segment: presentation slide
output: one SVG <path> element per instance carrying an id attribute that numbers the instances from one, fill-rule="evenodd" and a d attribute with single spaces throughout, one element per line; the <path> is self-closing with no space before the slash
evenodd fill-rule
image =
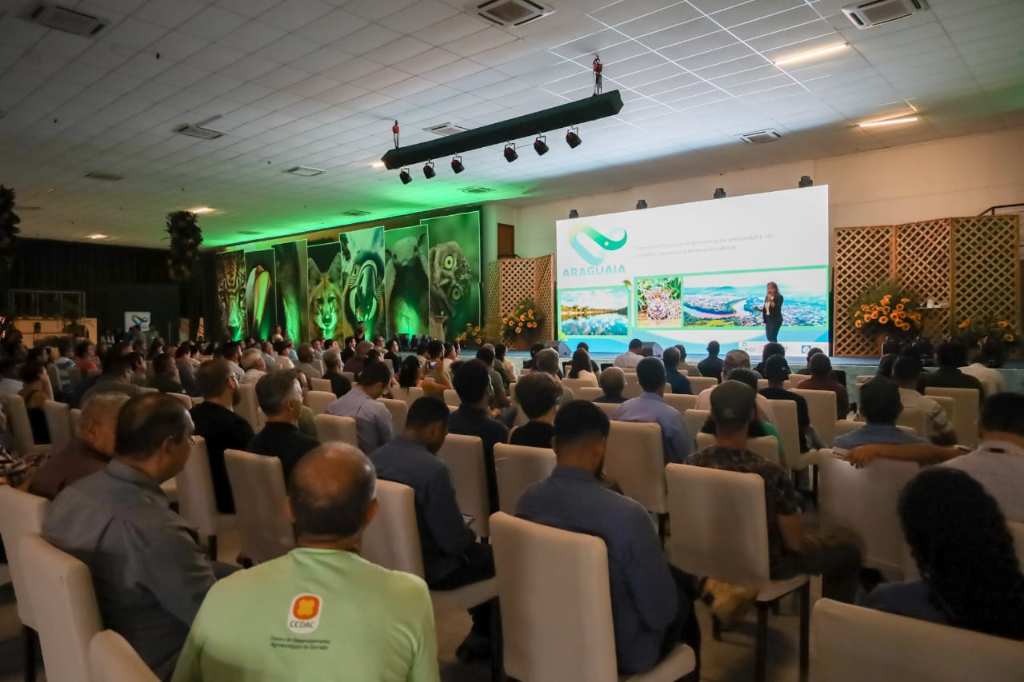
<path id="1" fill-rule="evenodd" d="M 623 353 L 633 337 L 667 346 L 683 343 L 691 355 L 703 355 L 707 342 L 718 340 L 723 353 L 739 347 L 759 359 L 767 337 L 762 313 L 768 282 L 774 282 L 783 298 L 781 327 L 777 337 L 789 356 L 804 356 L 814 345 L 830 353 L 828 186 L 819 186 L 557 221 L 558 337 L 574 349 L 579 340 L 588 342 L 592 353 Z"/>

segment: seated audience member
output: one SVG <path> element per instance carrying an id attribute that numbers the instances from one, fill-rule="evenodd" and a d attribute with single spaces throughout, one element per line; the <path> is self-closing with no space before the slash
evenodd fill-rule
<path id="1" fill-rule="evenodd" d="M 329 405 L 325 414 L 355 418 L 357 431 L 359 448 L 368 455 L 394 438 L 392 418 L 386 406 L 377 400 L 387 391 L 391 381 L 392 375 L 387 363 L 379 362 L 366 367 L 359 376 L 357 384 L 352 390 Z"/>
<path id="2" fill-rule="evenodd" d="M 261 680 L 399 680 L 411 682 L 435 682 L 439 679 L 436 640 L 430 594 L 422 579 L 409 574 L 385 569 L 358 556 L 365 529 L 373 520 L 378 508 L 375 496 L 376 476 L 368 459 L 351 446 L 330 442 L 309 453 L 296 467 L 289 490 L 289 506 L 297 534 L 296 547 L 286 555 L 234 575 L 217 583 L 208 595 L 193 624 L 173 678 L 174 682 L 235 682 Z M 288 642 L 307 643 L 324 650 L 311 650 Z"/>
<path id="3" fill-rule="evenodd" d="M 891 379 L 893 378 L 893 369 L 900 356 L 890 355 L 884 355 L 880 360 L 875 376 Z"/>
<path id="4" fill-rule="evenodd" d="M 866 419 L 866 425 L 850 433 L 836 437 L 833 444 L 834 449 L 849 450 L 865 445 L 878 444 L 902 445 L 907 444 L 921 444 L 927 442 L 913 434 L 907 433 L 896 426 L 896 421 L 903 409 L 898 386 L 893 382 L 882 377 L 876 377 L 861 385 L 859 413 Z"/>
<path id="5" fill-rule="evenodd" d="M 774 425 L 758 418 L 751 421 L 748 430 L 748 438 L 756 438 L 771 436 L 776 438 L 779 461 L 784 461 L 784 450 L 781 437 Z M 752 370 L 744 368 L 738 368 L 731 371 L 725 376 L 726 380 L 739 382 L 748 386 L 757 392 L 759 379 L 757 374 Z M 702 426 L 701 432 L 713 435 L 717 435 L 717 425 L 712 414 Z M 758 394 L 755 399 L 756 401 L 767 400 L 765 396 Z"/>
<path id="6" fill-rule="evenodd" d="M 193 537 L 194 530 L 174 511 L 159 485 L 175 476 L 183 468 L 191 450 L 193 424 L 181 402 L 161 394 L 143 394 L 126 402 L 117 419 L 113 460 L 105 468 L 70 485 L 56 497 L 43 524 L 43 536 L 54 545 L 84 562 L 90 570 L 104 626 L 120 634 L 160 679 L 169 679 L 189 628 L 205 596 L 215 581 L 214 568 Z"/>
<path id="7" fill-rule="evenodd" d="M 670 347 L 663 352 L 662 359 L 665 368 L 666 376 L 666 381 L 671 385 L 673 394 L 677 394 L 692 395 L 692 388 L 687 375 L 680 371 L 680 353 L 676 347 Z"/>
<path id="8" fill-rule="evenodd" d="M 941 446 L 948 446 L 956 444 L 956 436 L 952 425 L 944 408 L 931 398 L 918 392 L 917 387 L 922 371 L 920 360 L 915 357 L 904 356 L 897 359 L 893 365 L 892 377 L 899 388 L 900 399 L 904 408 L 914 408 L 923 410 L 927 416 L 928 431 L 927 435 L 933 444 Z"/>
<path id="9" fill-rule="evenodd" d="M 343 371 L 353 373 L 358 381 L 360 375 L 367 363 L 367 357 L 369 353 L 373 348 L 373 343 L 366 341 L 361 341 L 356 344 L 354 356 L 345 362 Z"/>
<path id="10" fill-rule="evenodd" d="M 626 401 L 613 413 L 616 421 L 654 423 L 660 425 L 665 464 L 674 463 L 682 463 L 690 453 L 691 438 L 679 412 L 665 403 L 663 397 L 666 380 L 665 368 L 661 360 L 655 357 L 642 359 L 637 366 L 637 379 L 643 391 L 641 396 Z"/>
<path id="11" fill-rule="evenodd" d="M 529 352 L 531 357 L 523 363 L 523 369 L 533 370 L 534 368 L 536 356 L 542 350 L 546 348 L 545 344 L 540 342 L 536 342 L 531 345 Z"/>
<path id="12" fill-rule="evenodd" d="M 421 382 L 420 375 L 420 364 L 418 359 L 414 356 L 406 356 L 402 362 L 396 377 L 396 380 L 400 388 L 406 389 L 419 387 Z"/>
<path id="13" fill-rule="evenodd" d="M 301 458 L 320 444 L 316 439 L 303 434 L 297 426 L 303 407 L 303 397 L 296 370 L 279 370 L 263 376 L 255 386 L 256 397 L 260 408 L 266 416 L 266 423 L 263 429 L 250 440 L 245 450 L 252 453 L 277 457 L 281 462 L 285 483 L 290 479 L 292 471 Z"/>
<path id="14" fill-rule="evenodd" d="M 340 354 L 336 349 L 325 351 L 322 358 L 326 370 L 322 378 L 331 381 L 331 389 L 335 396 L 339 398 L 348 393 L 352 388 L 351 381 L 345 376 L 341 374 L 341 365 Z"/>
<path id="15" fill-rule="evenodd" d="M 444 343 L 444 350 L 443 367 L 445 371 L 451 372 L 453 364 L 458 361 L 460 349 L 458 342 Z"/>
<path id="16" fill-rule="evenodd" d="M 75 351 L 75 364 L 78 368 L 81 374 L 83 380 L 87 377 L 87 373 L 99 369 L 96 360 L 96 345 L 88 341 L 83 341 L 77 344 Z"/>
<path id="17" fill-rule="evenodd" d="M 644 357 L 642 353 L 643 347 L 643 343 L 640 339 L 634 338 L 629 343 L 627 352 L 619 355 L 613 360 L 613 366 L 626 369 L 635 368 Z"/>
<path id="18" fill-rule="evenodd" d="M 752 373 L 749 355 L 743 350 L 733 350 L 728 352 L 722 365 L 720 380 L 728 380 L 733 372 L 738 369 L 744 369 L 750 371 L 754 379 L 755 392 L 756 388 L 757 375 Z M 767 398 L 758 394 L 756 399 L 758 412 L 757 417 L 757 422 L 769 423 L 773 422 L 770 404 Z M 711 397 L 714 387 L 701 391 L 697 398 L 696 410 L 711 411 Z"/>
<path id="19" fill-rule="evenodd" d="M 946 461 L 944 466 L 962 470 L 977 480 L 997 501 L 1008 520 L 1024 524 L 1024 395 L 1017 393 L 1002 393 L 989 397 L 983 405 L 980 420 L 982 442 L 974 452 Z"/>
<path id="20" fill-rule="evenodd" d="M 281 325 L 275 325 L 274 332 L 271 334 L 270 339 L 272 341 L 284 340 L 285 336 Z"/>
<path id="21" fill-rule="evenodd" d="M 992 396 L 1007 390 L 1002 374 L 996 369 L 1003 366 L 1005 355 L 1003 340 L 991 338 L 985 341 L 971 364 L 961 370 L 963 374 L 975 377 L 982 384 L 984 396 Z"/>
<path id="22" fill-rule="evenodd" d="M 819 390 L 830 391 L 836 394 L 837 420 L 845 419 L 849 412 L 849 400 L 847 390 L 845 386 L 831 378 L 832 367 L 830 359 L 823 353 L 819 353 L 811 357 L 808 364 L 811 377 L 800 383 L 800 389 L 805 390 Z"/>
<path id="23" fill-rule="evenodd" d="M 981 383 L 976 377 L 964 373 L 959 369 L 967 364 L 967 348 L 962 342 L 949 341 L 939 345 L 936 351 L 936 360 L 939 367 L 933 372 L 923 374 L 920 379 L 918 388 L 920 392 L 924 393 L 926 388 L 931 387 L 956 388 L 973 388 L 979 391 L 979 401 L 983 396 L 983 388 Z"/>
<path id="24" fill-rule="evenodd" d="M 444 345 L 442 341 L 433 340 L 428 343 L 425 353 L 426 361 L 420 369 L 420 377 L 418 385 L 424 390 L 425 395 L 442 399 L 445 391 L 453 388 L 450 376 L 443 363 Z"/>
<path id="25" fill-rule="evenodd" d="M 504 391 L 507 393 L 510 385 L 515 379 L 514 367 L 512 372 L 508 371 L 512 366 L 506 357 L 507 347 L 503 344 L 484 344 L 493 350 L 495 355 L 495 360 L 493 366 L 502 379 Z M 443 358 L 443 349 L 442 354 L 441 358 Z"/>
<path id="26" fill-rule="evenodd" d="M 71 339 L 67 337 L 61 337 L 56 344 L 56 351 L 57 355 L 53 360 L 53 364 L 57 369 L 61 384 L 57 389 L 62 391 L 66 391 L 70 389 L 70 381 L 68 371 L 70 368 L 75 366 L 75 361 L 71 357 Z"/>
<path id="27" fill-rule="evenodd" d="M 315 419 L 316 416 L 310 407 L 304 405 L 310 389 L 308 380 L 302 372 L 294 369 L 296 378 L 300 385 L 303 399 L 303 403 L 297 425 L 300 432 L 311 438 L 318 439 L 318 434 Z"/>
<path id="28" fill-rule="evenodd" d="M 19 371 L 19 377 L 23 384 L 18 394 L 23 398 L 34 443 L 38 445 L 51 443 L 48 425 L 43 407 L 46 400 L 54 400 L 53 391 L 48 374 L 43 364 L 37 360 L 22 364 Z"/>
<path id="29" fill-rule="evenodd" d="M 226 467 L 224 452 L 228 449 L 244 450 L 255 435 L 248 421 L 233 411 L 240 399 L 237 381 L 227 361 L 222 359 L 215 359 L 202 364 L 197 372 L 196 379 L 204 401 L 192 408 L 191 415 L 195 425 L 196 434 L 205 439 L 215 497 L 218 511 L 223 514 L 234 514 L 234 503 Z"/>
<path id="30" fill-rule="evenodd" d="M 258 348 L 248 348 L 242 355 L 240 364 L 245 373 L 239 383 L 242 384 L 250 384 L 254 385 L 268 372 L 266 363 L 261 352 Z"/>
<path id="31" fill-rule="evenodd" d="M 402 362 L 402 358 L 399 354 L 399 345 L 397 339 L 392 339 L 386 343 L 383 349 L 383 356 L 384 360 L 389 361 L 392 365 L 393 371 L 397 374 Z"/>
<path id="32" fill-rule="evenodd" d="M 303 372 L 308 379 L 314 378 L 319 379 L 323 378 L 323 374 L 318 367 L 314 365 L 314 353 L 311 344 L 305 343 L 299 346 L 297 350 L 298 361 L 295 365 L 295 369 Z"/>
<path id="33" fill-rule="evenodd" d="M 602 371 L 599 380 L 599 384 L 604 394 L 592 402 L 620 404 L 625 402 L 623 395 L 625 387 L 625 374 L 621 368 L 611 367 Z"/>
<path id="34" fill-rule="evenodd" d="M 554 432 L 554 420 L 562 395 L 561 387 L 555 379 L 546 373 L 531 372 L 520 379 L 515 388 L 517 402 L 529 420 L 527 424 L 514 428 L 509 436 L 509 444 L 541 448 L 550 448 Z"/>
<path id="35" fill-rule="evenodd" d="M 974 479 L 962 472 L 938 467 L 922 471 L 906 485 L 900 497 L 899 510 L 902 529 L 922 578 L 918 581 L 880 585 L 867 596 L 866 606 L 887 612 L 962 628 L 1009 639 L 1024 640 L 1024 580 L 1006 520 L 995 499 Z"/>
<path id="36" fill-rule="evenodd" d="M 718 379 L 721 383 L 724 366 L 724 361 L 719 357 L 720 349 L 720 344 L 716 341 L 710 341 L 706 349 L 708 355 L 705 359 L 699 362 L 697 366 L 698 370 L 703 377 L 712 377 Z"/>
<path id="37" fill-rule="evenodd" d="M 265 371 L 273 371 L 277 370 L 274 347 L 274 342 L 270 341 L 264 341 L 260 347 L 261 354 L 264 360 Z"/>
<path id="38" fill-rule="evenodd" d="M 189 343 L 185 342 L 178 347 L 175 353 L 175 363 L 178 373 L 179 380 L 183 388 L 188 395 L 195 397 L 199 396 L 199 391 L 196 383 L 193 365 L 191 360 L 191 356 L 193 348 Z"/>
<path id="39" fill-rule="evenodd" d="M 681 374 L 688 375 L 694 375 L 699 374 L 699 370 L 686 362 L 687 354 L 685 346 L 681 344 L 677 344 L 673 346 L 680 354 L 680 360 L 678 368 Z"/>
<path id="40" fill-rule="evenodd" d="M 546 348 L 538 352 L 535 362 L 535 371 L 544 372 L 550 375 L 559 383 L 561 383 L 560 360 L 557 350 L 550 348 Z M 566 403 L 574 399 L 574 395 L 571 389 L 562 385 L 563 396 L 562 401 Z"/>
<path id="41" fill-rule="evenodd" d="M 598 385 L 598 378 L 595 372 L 592 371 L 592 361 L 587 351 L 583 349 L 577 349 L 573 355 L 568 374 L 568 379 L 582 380 L 583 385 L 597 387 Z"/>
<path id="42" fill-rule="evenodd" d="M 500 374 L 495 368 L 495 356 L 493 346 L 486 344 L 477 351 L 476 359 L 483 363 L 488 368 L 488 372 L 492 385 L 492 394 L 491 409 L 503 411 L 512 406 L 512 401 L 506 390 L 505 384 Z M 511 418 L 514 419 L 514 411 Z M 507 423 L 511 423 L 510 419 Z"/>
<path id="43" fill-rule="evenodd" d="M 277 370 L 288 369 L 294 369 L 294 364 L 290 356 L 290 352 L 291 342 L 287 340 L 274 341 L 273 346 L 275 353 L 273 360 Z"/>
<path id="44" fill-rule="evenodd" d="M 416 356 L 421 365 L 421 368 L 426 366 L 430 359 L 428 350 L 429 346 L 429 338 L 425 335 L 419 338 L 420 339 L 416 345 Z"/>
<path id="45" fill-rule="evenodd" d="M 762 378 L 764 378 L 764 370 L 768 359 L 776 356 L 785 357 L 786 352 L 785 348 L 782 344 L 775 342 L 769 342 L 764 345 L 762 352 L 762 361 L 753 370 Z"/>
<path id="46" fill-rule="evenodd" d="M 490 545 L 477 543 L 475 534 L 466 524 L 457 504 L 451 472 L 437 454 L 446 439 L 450 412 L 447 405 L 435 398 L 425 397 L 417 399 L 410 407 L 404 431 L 388 444 L 375 451 L 371 457 L 378 478 L 403 484 L 413 488 L 425 579 L 432 590 L 450 590 L 493 577 L 495 573 L 493 551 Z M 490 619 L 493 603 L 488 602 L 470 609 L 473 620 L 473 630 L 457 652 L 458 659 L 465 661 L 490 655 Z"/>
<path id="47" fill-rule="evenodd" d="M 310 343 L 311 348 L 313 356 L 315 360 L 322 360 L 323 353 L 325 349 L 323 347 L 323 343 L 321 339 L 315 337 Z"/>
<path id="48" fill-rule="evenodd" d="M 146 359 L 142 352 L 135 351 L 127 353 L 125 357 L 129 360 L 129 366 L 132 374 L 131 379 L 132 383 L 141 388 L 147 387 L 148 383 L 148 367 Z"/>
<path id="49" fill-rule="evenodd" d="M 231 341 L 222 346 L 221 357 L 228 362 L 232 374 L 235 378 L 237 382 L 242 383 L 245 373 L 240 365 L 242 349 L 240 343 Z"/>
<path id="50" fill-rule="evenodd" d="M 686 464 L 759 475 L 764 479 L 768 523 L 769 567 L 772 580 L 789 578 L 799 574 L 822 575 L 822 593 L 824 597 L 852 603 L 856 595 L 859 553 L 855 546 L 820 537 L 805 537 L 795 488 L 788 472 L 779 466 L 749 451 L 747 445 L 749 424 L 756 414 L 756 391 L 741 382 L 728 380 L 714 389 L 712 396 L 712 414 L 717 426 L 716 444 L 690 456 Z"/>
<path id="51" fill-rule="evenodd" d="M 105 393 L 92 398 L 84 405 L 75 435 L 64 448 L 51 455 L 36 471 L 29 484 L 29 492 L 52 500 L 66 487 L 87 476 L 104 468 L 114 455 L 115 435 L 118 414 L 129 396 L 119 393 Z"/>
<path id="52" fill-rule="evenodd" d="M 178 371 L 173 358 L 168 353 L 162 353 L 154 358 L 152 365 L 153 367 L 153 376 L 148 382 L 148 387 L 155 388 L 162 393 L 172 393 L 185 394 L 183 386 L 178 380 Z"/>
<path id="53" fill-rule="evenodd" d="M 103 362 L 103 373 L 89 389 L 81 396 L 80 404 L 84 405 L 93 396 L 102 393 L 114 392 L 123 393 L 131 397 L 136 395 L 140 392 L 140 388 L 131 382 L 132 372 L 128 357 L 110 352 Z"/>
<path id="54" fill-rule="evenodd" d="M 564 406 L 555 417 L 554 449 L 557 457 L 557 465 L 550 477 L 527 488 L 518 503 L 515 515 L 532 522 L 601 538 L 607 546 L 609 585 L 617 664 L 621 674 L 639 674 L 651 670 L 663 656 L 681 641 L 691 645 L 699 655 L 699 627 L 696 623 L 688 577 L 673 570 L 664 556 L 658 536 L 647 512 L 638 502 L 604 488 L 598 477 L 603 468 L 610 425 L 608 418 L 601 409 L 587 401 L 574 401 Z"/>
<path id="55" fill-rule="evenodd" d="M 590 361 L 590 370 L 595 376 L 599 374 L 600 370 L 598 365 L 596 361 L 591 358 Z M 577 344 L 577 350 L 582 350 L 586 351 L 589 357 L 590 350 L 589 345 L 585 342 L 582 341 Z"/>
<path id="56" fill-rule="evenodd" d="M 509 435 L 508 427 L 493 417 L 490 411 L 492 383 L 488 367 L 478 360 L 464 362 L 457 367 L 453 379 L 454 387 L 461 401 L 459 408 L 450 414 L 449 433 L 480 437 L 483 442 L 486 475 L 491 513 L 498 511 L 498 495 L 493 451 L 495 443 L 507 443 Z"/>
<path id="57" fill-rule="evenodd" d="M 787 359 L 782 356 L 772 356 L 765 361 L 764 376 L 769 383 L 769 387 L 760 391 L 760 395 L 770 400 L 788 400 L 796 403 L 797 421 L 800 438 L 800 452 L 804 453 L 817 446 L 818 438 L 811 425 L 807 400 L 801 395 L 784 388 L 785 382 L 789 379 L 791 372 Z"/>

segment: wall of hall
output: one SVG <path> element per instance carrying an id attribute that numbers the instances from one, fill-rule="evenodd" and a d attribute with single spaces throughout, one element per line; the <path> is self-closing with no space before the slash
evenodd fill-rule
<path id="1" fill-rule="evenodd" d="M 632 209 L 638 199 L 644 198 L 651 208 L 710 198 L 716 187 L 723 187 L 733 196 L 793 188 L 802 175 L 811 175 L 816 185 L 829 184 L 830 227 L 840 227 L 895 224 L 945 217 L 975 215 L 994 205 L 1024 202 L 1024 167 L 1020 150 L 1024 149 L 1024 128 L 954 138 L 863 153 L 774 165 L 717 175 L 702 176 L 637 187 L 619 192 L 585 196 L 526 206 L 497 205 L 491 213 L 516 226 L 516 253 L 523 258 L 555 253 L 554 221 L 567 217 L 570 209 L 576 208 L 582 217 Z"/>

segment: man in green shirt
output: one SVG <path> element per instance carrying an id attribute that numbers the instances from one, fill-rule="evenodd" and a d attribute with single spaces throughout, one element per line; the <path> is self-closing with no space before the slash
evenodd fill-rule
<path id="1" fill-rule="evenodd" d="M 287 555 L 223 579 L 210 591 L 194 621 L 173 678 L 174 682 L 214 681 L 337 680 L 388 682 L 439 682 L 436 636 L 429 590 L 421 578 L 373 565 L 358 555 L 363 532 L 377 512 L 374 469 L 368 459 L 353 447 L 330 442 L 308 453 L 294 467 L 289 493 L 289 505 L 297 530 L 297 547 Z"/>

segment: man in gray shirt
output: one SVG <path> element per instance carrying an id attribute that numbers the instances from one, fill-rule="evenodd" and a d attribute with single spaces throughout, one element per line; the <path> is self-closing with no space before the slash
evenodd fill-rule
<path id="1" fill-rule="evenodd" d="M 159 678 L 169 679 L 194 618 L 206 594 L 216 580 L 213 567 L 196 542 L 192 530 L 182 517 L 170 510 L 168 500 L 159 487 L 182 469 L 191 451 L 193 422 L 181 402 L 164 394 L 142 394 L 126 402 L 118 417 L 115 438 L 115 457 L 105 468 L 65 488 L 56 498 L 43 525 L 43 535 L 50 543 L 84 561 L 91 573 L 104 626 L 121 634 Z"/>
<path id="2" fill-rule="evenodd" d="M 326 414 L 355 418 L 359 448 L 368 455 L 394 438 L 393 423 L 390 413 L 384 405 L 377 401 L 389 387 L 392 374 L 386 362 L 375 362 L 370 364 L 360 373 L 357 386 L 327 407 Z"/>

